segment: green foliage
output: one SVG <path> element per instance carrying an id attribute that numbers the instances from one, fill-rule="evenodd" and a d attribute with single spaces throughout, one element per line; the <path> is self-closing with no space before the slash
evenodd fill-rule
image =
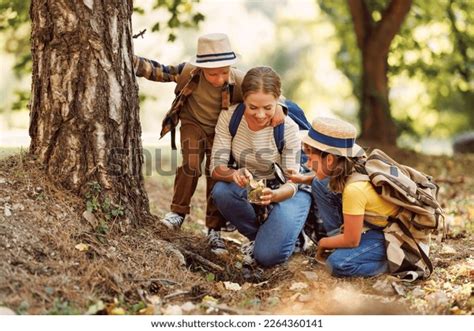
<path id="1" fill-rule="evenodd" d="M 86 200 L 86 207 L 87 211 L 91 212 L 103 217 L 106 221 L 110 221 L 119 218 L 125 214 L 125 208 L 121 205 L 117 205 L 112 202 L 108 197 L 102 195 L 102 189 L 99 183 L 94 181 L 88 183 L 88 189 L 85 194 Z M 96 231 L 101 234 L 106 234 L 108 230 L 107 223 L 101 220 L 99 225 L 97 226 Z"/>
<path id="2" fill-rule="evenodd" d="M 54 303 L 53 301 L 53 306 L 47 313 L 47 314 L 54 315 L 79 315 L 81 312 L 68 301 L 66 300 L 55 298 Z"/>
<path id="3" fill-rule="evenodd" d="M 165 20 L 157 22 L 151 27 L 151 32 L 163 32 L 168 33 L 168 41 L 172 42 L 176 40 L 176 31 L 180 28 L 189 28 L 193 29 L 198 27 L 199 25 L 205 18 L 203 14 L 195 11 L 195 4 L 199 2 L 199 0 L 155 0 L 152 9 L 155 10 L 159 10 L 163 9 L 169 13 L 169 17 Z M 140 7 L 134 7 L 134 12 L 141 15 L 146 14 L 146 11 Z"/>
<path id="4" fill-rule="evenodd" d="M 474 128 L 474 113 L 471 108 L 474 103 L 474 51 L 474 28 L 472 24 L 474 17 L 474 1 L 466 0 L 451 0 L 429 1 L 415 0 L 409 13 L 403 24 L 399 33 L 392 42 L 388 59 L 388 77 L 392 81 L 398 78 L 408 81 L 421 83 L 422 87 L 415 105 L 404 105 L 403 98 L 392 100 L 393 115 L 401 132 L 417 138 L 426 135 L 445 137 L 461 131 Z M 344 1 L 330 1 L 318 0 L 320 7 L 331 19 L 336 29 L 337 37 L 342 43 L 336 59 L 337 66 L 352 82 L 355 95 L 360 99 L 361 55 L 357 45 L 349 8 Z M 381 19 L 384 10 L 390 1 L 386 0 L 365 1 L 374 21 Z"/>

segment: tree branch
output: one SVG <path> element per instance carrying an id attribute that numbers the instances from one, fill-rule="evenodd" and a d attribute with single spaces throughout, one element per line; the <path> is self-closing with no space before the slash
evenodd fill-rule
<path id="1" fill-rule="evenodd" d="M 348 4 L 352 18 L 358 46 L 360 50 L 363 50 L 367 39 L 370 37 L 373 23 L 373 21 L 368 9 L 364 0 L 348 0 Z"/>
<path id="2" fill-rule="evenodd" d="M 393 39 L 400 29 L 401 25 L 403 22 L 411 7 L 412 0 L 392 0 L 389 4 L 387 8 L 382 15 L 382 19 L 376 26 L 373 33 L 373 38 L 374 42 L 378 44 L 378 49 L 385 54 L 387 54 L 389 50 L 390 45 Z"/>

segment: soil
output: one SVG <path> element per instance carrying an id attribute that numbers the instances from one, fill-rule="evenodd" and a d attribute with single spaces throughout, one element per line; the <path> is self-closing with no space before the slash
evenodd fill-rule
<path id="1" fill-rule="evenodd" d="M 166 213 L 172 194 L 172 177 L 151 176 L 145 179 L 152 212 L 156 215 L 135 225 L 127 224 L 119 216 L 85 213 L 87 198 L 75 196 L 53 184 L 31 157 L 23 153 L 3 158 L 0 162 L 0 306 L 7 307 L 18 314 L 299 314 L 472 314 L 474 303 L 473 290 L 474 268 L 473 240 L 474 210 L 474 156 L 435 157 L 394 149 L 387 152 L 396 159 L 435 176 L 441 185 L 440 199 L 446 212 L 447 231 L 433 239 L 431 256 L 435 266 L 434 274 L 427 280 L 405 283 L 394 277 L 386 275 L 364 279 L 343 279 L 330 276 L 325 269 L 314 261 L 314 246 L 304 253 L 296 253 L 286 264 L 265 270 L 258 268 L 249 271 L 242 267 L 239 246 L 247 240 L 235 232 L 224 234 L 230 253 L 222 258 L 208 252 L 203 218 L 205 206 L 204 183 L 200 183 L 192 203 L 192 212 L 180 232 L 169 232 L 158 220 Z"/>

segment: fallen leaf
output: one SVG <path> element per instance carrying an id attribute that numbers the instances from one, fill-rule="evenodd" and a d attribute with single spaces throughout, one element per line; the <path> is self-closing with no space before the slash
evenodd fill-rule
<path id="1" fill-rule="evenodd" d="M 125 315 L 126 313 L 126 312 L 123 308 L 119 307 L 116 307 L 114 308 L 110 311 L 111 316 L 112 315 Z"/>
<path id="2" fill-rule="evenodd" d="M 229 282 L 230 281 L 225 281 L 224 283 L 224 287 L 228 290 L 233 291 L 237 291 L 241 290 L 241 286 L 237 283 Z"/>
<path id="3" fill-rule="evenodd" d="M 153 315 L 155 314 L 155 310 L 153 305 L 147 305 L 146 307 L 139 310 L 138 313 L 140 315 Z"/>
<path id="4" fill-rule="evenodd" d="M 188 313 L 196 309 L 196 305 L 189 301 L 187 302 L 182 305 L 181 306 L 182 311 L 186 313 Z"/>
<path id="5" fill-rule="evenodd" d="M 166 307 L 161 309 L 162 314 L 165 315 L 182 315 L 183 313 L 181 307 L 177 305 L 170 305 Z"/>
<path id="6" fill-rule="evenodd" d="M 203 297 L 202 302 L 204 304 L 212 305 L 216 305 L 218 302 L 219 301 L 215 298 L 211 296 L 207 295 Z"/>
<path id="7" fill-rule="evenodd" d="M 94 315 L 98 313 L 100 311 L 105 309 L 106 308 L 105 305 L 102 300 L 98 300 L 95 304 L 90 305 L 87 312 L 88 315 Z"/>
<path id="8" fill-rule="evenodd" d="M 404 286 L 399 283 L 394 281 L 394 282 L 391 283 L 392 286 L 398 295 L 402 296 L 406 296 L 406 291 Z"/>
<path id="9" fill-rule="evenodd" d="M 74 247 L 78 250 L 82 252 L 88 251 L 89 247 L 87 244 L 81 243 L 79 244 L 78 244 Z"/>

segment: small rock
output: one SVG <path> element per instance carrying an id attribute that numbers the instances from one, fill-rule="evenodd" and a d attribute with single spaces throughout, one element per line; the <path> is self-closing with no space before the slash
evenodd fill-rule
<path id="1" fill-rule="evenodd" d="M 291 285 L 290 290 L 295 291 L 304 289 L 308 288 L 308 284 L 307 284 L 303 282 L 296 282 Z"/>
<path id="2" fill-rule="evenodd" d="M 429 305 L 433 308 L 441 308 L 446 306 L 449 305 L 449 299 L 445 293 L 440 291 L 431 294 L 426 297 L 426 299 Z"/>
<path id="3" fill-rule="evenodd" d="M 420 287 L 416 287 L 416 289 L 415 287 L 411 293 L 414 298 L 420 298 L 425 296 L 425 291 Z"/>
<path id="4" fill-rule="evenodd" d="M 12 214 L 10 209 L 6 204 L 4 208 L 4 213 L 5 217 L 10 217 Z"/>
<path id="5" fill-rule="evenodd" d="M 1 177 L 0 178 L 0 184 L 6 184 L 7 183 L 6 179 L 5 179 Z"/>
<path id="6" fill-rule="evenodd" d="M 391 283 L 392 286 L 398 295 L 402 296 L 406 296 L 406 291 L 404 286 L 398 282 L 395 282 L 395 281 Z"/>
<path id="7" fill-rule="evenodd" d="M 224 283 L 224 287 L 228 290 L 233 291 L 237 291 L 241 290 L 241 286 L 237 283 L 229 282 L 230 281 L 225 281 Z"/>
<path id="8" fill-rule="evenodd" d="M 308 281 L 317 281 L 318 279 L 318 277 L 316 273 L 314 272 L 307 271 L 303 271 L 302 273 Z"/>
<path id="9" fill-rule="evenodd" d="M 12 310 L 6 307 L 0 307 L 0 315 L 16 315 L 16 313 Z"/>
<path id="10" fill-rule="evenodd" d="M 165 315 L 182 315 L 183 313 L 183 312 L 180 306 L 176 305 L 171 305 L 161 309 L 162 314 Z"/>
<path id="11" fill-rule="evenodd" d="M 15 203 L 14 205 L 13 203 L 12 209 L 14 210 L 18 210 L 23 211 L 25 208 L 23 204 L 19 203 Z"/>
<path id="12" fill-rule="evenodd" d="M 391 295 L 395 294 L 395 291 L 391 284 L 385 279 L 383 280 L 379 280 L 372 286 L 375 290 L 381 294 L 386 295 Z"/>
<path id="13" fill-rule="evenodd" d="M 196 309 L 196 305 L 189 301 L 185 303 L 181 306 L 182 311 L 186 313 L 188 313 Z"/>
<path id="14" fill-rule="evenodd" d="M 457 253 L 457 252 L 454 248 L 450 246 L 445 244 L 442 248 L 440 254 L 445 255 L 453 255 Z"/>
<path id="15" fill-rule="evenodd" d="M 314 300 L 314 295 L 308 294 L 302 294 L 298 297 L 298 301 L 301 302 L 310 302 Z"/>

